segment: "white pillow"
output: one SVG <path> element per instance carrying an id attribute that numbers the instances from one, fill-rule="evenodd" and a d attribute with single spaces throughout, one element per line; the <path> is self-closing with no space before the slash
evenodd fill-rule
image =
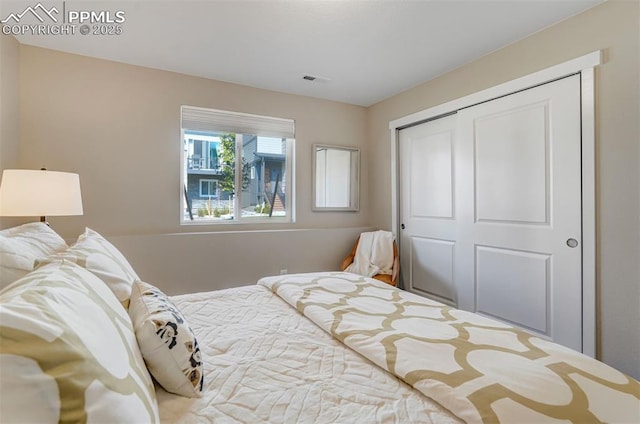
<path id="1" fill-rule="evenodd" d="M 141 352 L 151 374 L 166 391 L 188 397 L 201 397 L 203 386 L 203 367 L 200 350 L 195 336 L 182 314 L 166 295 L 154 286 L 144 282 L 134 282 L 133 287 L 129 312 Z"/>
<path id="2" fill-rule="evenodd" d="M 69 248 L 64 240 L 46 224 L 39 222 L 34 222 L 0 231 L 0 290 L 33 270 L 35 266 L 36 260 L 45 258 L 54 253 Z"/>
<path id="3" fill-rule="evenodd" d="M 0 414 L 2 422 L 140 422 L 151 423 L 160 421 L 153 383 L 141 356 L 129 317 L 111 291 L 93 274 L 68 261 L 61 261 L 45 265 L 17 281 L 0 295 Z"/>
<path id="4" fill-rule="evenodd" d="M 119 250 L 97 232 L 87 227 L 84 233 L 80 236 L 75 244 L 63 252 L 58 253 L 41 263 L 63 259 L 71 261 L 88 270 L 101 279 L 112 291 L 125 308 L 128 308 L 132 283 L 140 279 L 129 263 Z"/>

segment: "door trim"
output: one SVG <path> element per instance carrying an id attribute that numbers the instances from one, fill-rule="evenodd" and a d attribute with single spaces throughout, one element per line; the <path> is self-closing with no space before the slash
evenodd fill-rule
<path id="1" fill-rule="evenodd" d="M 460 109 L 507 95 L 574 74 L 580 74 L 581 92 L 581 125 L 582 212 L 582 353 L 596 358 L 596 288 L 595 171 L 595 67 L 602 63 L 602 51 L 595 51 L 588 54 L 519 78 L 495 86 L 391 121 L 389 125 L 391 136 L 391 148 L 392 232 L 397 236 L 399 232 L 399 177 L 398 134 L 399 130 L 453 113 Z"/>

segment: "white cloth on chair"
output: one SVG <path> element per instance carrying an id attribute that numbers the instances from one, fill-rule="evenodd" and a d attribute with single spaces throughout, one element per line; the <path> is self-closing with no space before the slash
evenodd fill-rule
<path id="1" fill-rule="evenodd" d="M 353 263 L 348 266 L 344 271 L 370 277 L 379 274 L 386 274 L 391 275 L 392 271 L 394 258 L 393 247 L 393 236 L 390 231 L 379 231 L 362 233 L 359 240 Z"/>

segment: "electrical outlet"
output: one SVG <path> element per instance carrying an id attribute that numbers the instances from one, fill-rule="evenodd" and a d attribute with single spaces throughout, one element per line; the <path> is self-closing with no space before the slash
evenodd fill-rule
<path id="1" fill-rule="evenodd" d="M 284 275 L 288 273 L 288 270 L 286 269 L 281 269 L 280 271 L 280 275 Z"/>

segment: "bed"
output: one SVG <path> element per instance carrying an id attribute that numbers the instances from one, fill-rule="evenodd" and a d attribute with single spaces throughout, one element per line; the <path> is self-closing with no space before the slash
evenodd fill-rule
<path id="1" fill-rule="evenodd" d="M 69 248 L 51 229 L 28 223 L 28 228 L 0 230 L 0 263 L 4 288 L 0 292 L 0 422 L 71 422 L 290 423 L 307 422 L 328 423 L 589 422 L 640 422 L 640 383 L 599 361 L 493 320 L 434 302 L 368 278 L 340 271 L 265 277 L 254 285 L 225 290 L 168 297 L 151 284 L 142 282 L 123 256 L 106 239 L 89 229 Z"/>

